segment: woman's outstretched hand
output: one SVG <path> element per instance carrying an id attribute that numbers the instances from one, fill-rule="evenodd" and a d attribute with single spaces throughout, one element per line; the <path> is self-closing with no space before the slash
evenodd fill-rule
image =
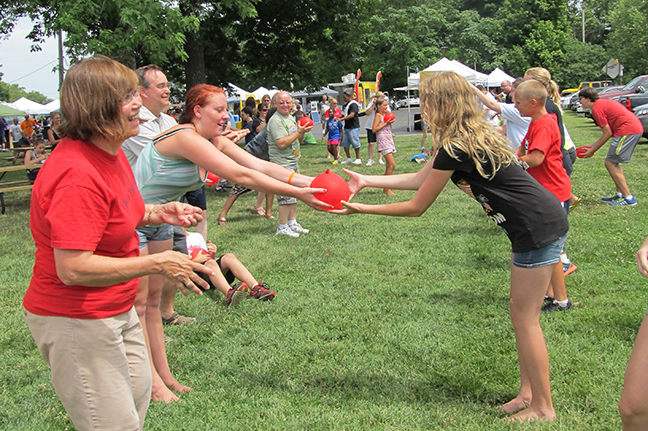
<path id="1" fill-rule="evenodd" d="M 354 197 L 356 193 L 366 186 L 366 181 L 364 180 L 364 176 L 355 172 L 351 171 L 347 169 L 343 169 L 344 172 L 351 177 L 348 182 L 350 192 L 349 201 Z"/>

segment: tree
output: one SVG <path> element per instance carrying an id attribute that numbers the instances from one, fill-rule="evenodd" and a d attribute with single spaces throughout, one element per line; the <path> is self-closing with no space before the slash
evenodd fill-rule
<path id="1" fill-rule="evenodd" d="M 565 0 L 505 0 L 503 6 L 498 15 L 500 42 L 504 48 L 500 60 L 508 72 L 520 76 L 530 67 L 544 67 L 553 72 L 559 70 L 563 63 L 565 45 L 568 37 L 567 14 L 567 5 Z"/>
<path id="2" fill-rule="evenodd" d="M 4 82 L 0 81 L 0 101 L 13 102 L 17 100 L 22 97 L 24 97 L 37 103 L 44 104 L 51 102 L 53 100 L 46 96 L 41 93 L 34 91 L 27 92 L 25 88 L 21 87 L 17 84 L 8 84 Z"/>
<path id="3" fill-rule="evenodd" d="M 610 13 L 610 20 L 612 28 L 609 38 L 609 44 L 610 52 L 617 58 L 625 68 L 625 74 L 632 76 L 644 74 L 648 71 L 648 35 L 646 31 L 648 27 L 648 0 L 619 0 L 618 7 Z"/>
<path id="4" fill-rule="evenodd" d="M 63 0 L 20 0 L 6 4 L 3 10 L 1 24 L 5 33 L 12 31 L 14 21 L 20 17 L 29 17 L 34 25 L 29 37 L 35 42 L 32 49 L 39 50 L 38 44 L 45 38 L 56 35 L 60 29 L 68 34 L 64 42 L 68 54 L 74 61 L 92 54 L 102 54 L 116 59 L 131 67 L 144 63 L 154 62 L 163 64 L 172 60 L 188 58 L 183 48 L 185 40 L 184 32 L 197 27 L 196 19 L 182 16 L 172 0 L 80 0 L 72 2 Z"/>

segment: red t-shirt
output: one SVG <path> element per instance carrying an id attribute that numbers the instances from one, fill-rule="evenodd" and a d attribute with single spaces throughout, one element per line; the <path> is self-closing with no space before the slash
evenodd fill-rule
<path id="1" fill-rule="evenodd" d="M 555 114 L 546 114 L 530 124 L 526 135 L 522 142 L 528 153 L 534 150 L 541 151 L 545 157 L 543 162 L 539 166 L 527 168 L 527 172 L 542 185 L 557 197 L 560 202 L 567 201 L 571 196 L 571 182 L 562 164 L 561 139 L 560 132 Z"/>
<path id="2" fill-rule="evenodd" d="M 54 249 L 86 250 L 98 255 L 113 257 L 139 257 L 139 240 L 134 228 L 144 217 L 144 203 L 139 192 L 131 169 L 121 148 L 117 157 L 109 154 L 90 143 L 64 138 L 41 169 L 32 191 L 30 215 L 30 226 L 37 250 L 32 279 L 22 304 L 30 312 L 38 315 L 77 318 L 108 318 L 127 311 L 133 306 L 139 283 L 137 279 L 106 287 L 67 286 L 58 278 L 54 258 Z"/>
<path id="3" fill-rule="evenodd" d="M 620 103 L 614 100 L 598 98 L 595 102 L 592 111 L 592 116 L 599 127 L 602 128 L 609 124 L 613 137 L 638 134 L 644 134 L 643 125 L 636 115 Z"/>

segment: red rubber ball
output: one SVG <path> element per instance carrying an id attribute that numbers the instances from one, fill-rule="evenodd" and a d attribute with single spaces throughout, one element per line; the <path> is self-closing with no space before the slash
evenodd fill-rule
<path id="1" fill-rule="evenodd" d="M 576 148 L 577 157 L 579 158 L 583 158 L 586 152 L 587 152 L 587 148 L 586 148 L 583 146 Z"/>
<path id="2" fill-rule="evenodd" d="M 332 208 L 324 208 L 325 210 L 340 209 L 344 208 L 341 202 L 343 200 L 348 201 L 350 195 L 350 191 L 347 182 L 341 176 L 331 172 L 327 169 L 324 173 L 320 174 L 314 179 L 310 185 L 313 188 L 324 188 L 328 191 L 324 193 L 316 193 L 314 196 L 318 199 L 335 207 Z"/>
<path id="3" fill-rule="evenodd" d="M 383 120 L 384 118 L 384 122 L 389 122 L 395 119 L 395 115 L 393 113 L 389 112 L 388 112 L 384 115 Z"/>
<path id="4" fill-rule="evenodd" d="M 312 119 L 308 117 L 304 116 L 304 117 L 299 118 L 298 123 L 300 126 L 305 127 L 310 127 L 314 125 L 314 123 Z"/>

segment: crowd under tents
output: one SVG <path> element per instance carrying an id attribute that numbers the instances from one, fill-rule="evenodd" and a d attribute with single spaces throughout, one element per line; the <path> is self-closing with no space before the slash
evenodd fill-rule
<path id="1" fill-rule="evenodd" d="M 48 115 L 52 112 L 60 109 L 60 100 L 55 100 L 45 105 L 40 104 L 23 97 L 11 103 L 2 103 L 2 107 L 9 107 L 14 109 L 17 113 L 2 113 L 0 115 L 9 117 L 14 116 L 21 116 L 25 114 L 36 115 Z M 7 110 L 3 108 L 1 112 L 5 112 Z"/>

